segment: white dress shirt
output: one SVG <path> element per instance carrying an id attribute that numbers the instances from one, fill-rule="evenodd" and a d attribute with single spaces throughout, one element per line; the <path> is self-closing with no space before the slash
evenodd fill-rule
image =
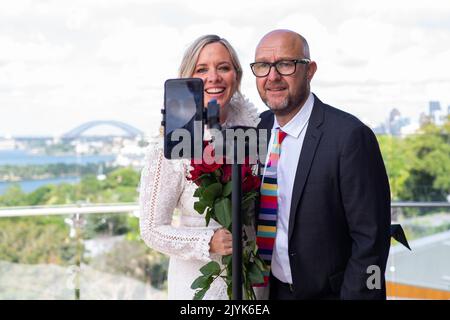
<path id="1" fill-rule="evenodd" d="M 284 126 L 280 127 L 275 116 L 269 146 L 272 147 L 273 143 L 275 129 L 279 128 L 288 134 L 283 141 L 281 147 L 280 157 L 277 169 L 278 202 L 277 225 L 276 238 L 272 257 L 271 270 L 273 275 L 281 281 L 285 283 L 292 283 L 292 278 L 288 250 L 288 232 L 292 195 L 298 162 L 310 116 L 314 105 L 314 95 L 310 93 L 305 103 L 298 113 Z M 269 156 L 271 150 L 268 153 Z"/>

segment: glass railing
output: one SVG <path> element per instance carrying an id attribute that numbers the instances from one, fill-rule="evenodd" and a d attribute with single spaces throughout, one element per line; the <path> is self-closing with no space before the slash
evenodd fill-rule
<path id="1" fill-rule="evenodd" d="M 137 206 L 133 204 L 105 205 L 72 207 L 68 206 L 39 208 L 11 208 L 0 210 L 0 299 L 121 299 L 166 299 L 166 285 L 168 261 L 167 257 L 148 248 L 139 238 L 139 221 L 136 215 Z"/>
<path id="2" fill-rule="evenodd" d="M 138 206 L 132 202 L 127 204 L 44 207 L 16 207 L 0 209 L 0 299 L 135 299 L 166 299 L 168 258 L 146 246 L 139 236 Z M 450 203 L 392 203 L 392 223 L 400 223 L 405 231 L 412 251 L 393 240 L 386 272 L 388 299 L 450 299 Z"/>
<path id="3" fill-rule="evenodd" d="M 399 223 L 405 231 L 411 251 L 393 239 L 386 271 L 387 293 L 389 299 L 450 299 L 450 203 L 392 203 L 392 224 Z"/>

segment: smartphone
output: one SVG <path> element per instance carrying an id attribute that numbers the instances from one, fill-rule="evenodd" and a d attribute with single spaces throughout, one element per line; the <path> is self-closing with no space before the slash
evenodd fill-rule
<path id="1" fill-rule="evenodd" d="M 203 122 L 204 108 L 203 104 L 204 94 L 204 88 L 202 79 L 198 78 L 180 78 L 166 80 L 164 87 L 164 110 L 163 114 L 164 132 L 164 156 L 168 159 L 192 159 L 198 148 L 202 149 L 203 135 Z"/>

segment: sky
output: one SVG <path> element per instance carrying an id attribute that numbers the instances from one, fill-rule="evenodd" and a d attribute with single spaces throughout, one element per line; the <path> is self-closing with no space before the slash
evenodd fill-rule
<path id="1" fill-rule="evenodd" d="M 309 42 L 312 60 L 317 61 L 318 69 L 311 84 L 313 92 L 324 102 L 353 114 L 372 127 L 384 121 L 392 108 L 397 108 L 402 115 L 415 119 L 428 110 L 428 101 L 437 99 L 445 110 L 450 103 L 450 0 L 417 1 L 387 0 L 347 0 L 339 1 L 327 0 L 229 1 L 123 0 L 1 0 L 0 5 L 0 136 L 41 135 L 61 135 L 85 122 L 96 120 L 117 120 L 130 124 L 150 134 L 156 131 L 161 118 L 160 113 L 163 103 L 163 86 L 166 79 L 175 78 L 184 51 L 191 42 L 201 35 L 214 33 L 224 37 L 235 47 L 244 69 L 242 92 L 262 111 L 267 110 L 258 95 L 249 65 L 253 61 L 255 47 L 263 35 L 275 28 L 291 29 L 303 35 Z"/>

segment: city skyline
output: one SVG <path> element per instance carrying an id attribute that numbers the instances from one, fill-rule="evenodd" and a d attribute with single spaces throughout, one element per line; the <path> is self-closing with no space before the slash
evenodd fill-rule
<path id="1" fill-rule="evenodd" d="M 110 119 L 97 119 L 78 124 L 76 127 L 68 128 L 63 132 L 55 134 L 48 134 L 4 135 L 0 135 L 0 139 L 9 138 L 22 138 L 26 137 L 49 138 L 66 138 L 65 136 L 72 134 L 76 131 L 78 136 L 86 135 L 87 136 L 126 136 L 135 131 L 141 131 L 138 135 L 147 137 L 156 132 L 146 132 L 137 126 L 121 121 Z M 372 130 L 377 134 L 394 134 L 385 126 L 395 121 L 397 126 L 395 135 L 402 134 L 401 128 L 407 126 L 412 127 L 407 130 L 406 134 L 411 134 L 410 130 L 416 131 L 420 125 L 423 116 L 431 117 L 433 122 L 440 123 L 443 119 L 439 120 L 435 119 L 436 114 L 441 117 L 450 116 L 450 104 L 446 107 L 441 105 L 439 101 L 432 100 L 428 102 L 428 108 L 424 108 L 414 119 L 409 118 L 402 115 L 397 108 L 390 109 L 385 118 L 380 122 L 371 126 Z M 393 115 L 395 115 L 395 119 L 392 119 Z M 123 127 L 129 127 L 127 130 Z M 437 105 L 439 109 L 435 109 Z M 88 132 L 90 134 L 84 134 Z"/>
<path id="2" fill-rule="evenodd" d="M 420 114 L 427 111 L 428 101 L 437 100 L 445 109 L 450 103 L 450 78 L 448 57 L 450 53 L 450 2 L 441 0 L 433 1 L 433 5 L 417 1 L 361 1 L 352 0 L 336 3 L 332 1 L 303 1 L 301 5 L 296 1 L 286 0 L 261 5 L 258 1 L 232 1 L 216 10 L 206 1 L 191 2 L 152 0 L 114 0 L 106 2 L 98 0 L 69 1 L 38 1 L 18 0 L 0 3 L 0 135 L 59 135 L 87 121 L 110 119 L 128 123 L 150 134 L 158 130 L 163 99 L 163 84 L 166 79 L 175 77 L 183 52 L 189 43 L 202 34 L 216 33 L 228 39 L 238 52 L 244 72 L 241 90 L 262 112 L 266 108 L 259 98 L 248 64 L 253 61 L 254 49 L 262 35 L 274 28 L 288 28 L 303 34 L 309 41 L 312 58 L 318 65 L 318 70 L 312 82 L 312 90 L 322 101 L 352 113 L 373 128 L 383 122 L 394 107 L 404 116 L 418 122 Z"/>

